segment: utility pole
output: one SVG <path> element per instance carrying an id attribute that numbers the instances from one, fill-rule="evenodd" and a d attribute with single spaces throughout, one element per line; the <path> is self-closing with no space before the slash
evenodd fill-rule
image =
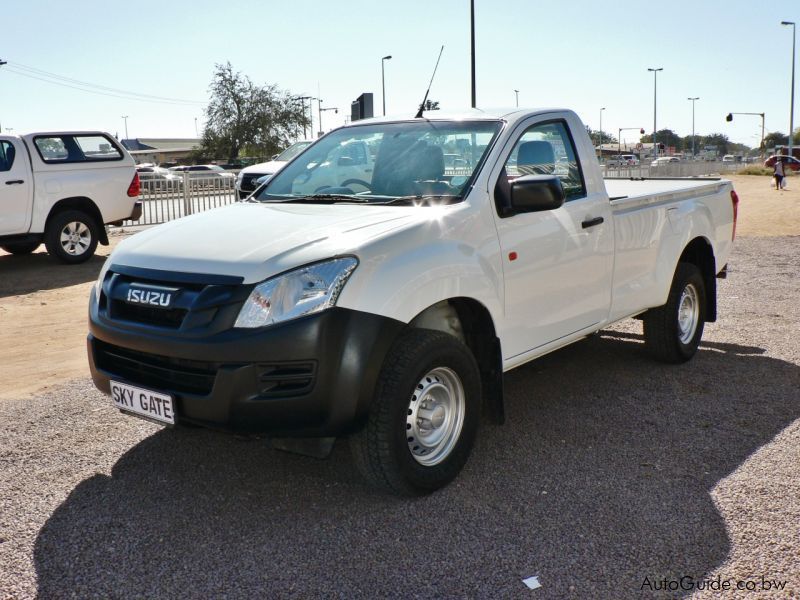
<path id="1" fill-rule="evenodd" d="M 701 99 L 698 97 L 689 97 L 688 100 L 692 102 L 692 159 L 696 158 L 695 147 L 695 101 Z"/>
<path id="2" fill-rule="evenodd" d="M 654 160 L 658 155 L 658 149 L 656 137 L 657 127 L 656 123 L 657 105 L 657 74 L 659 71 L 663 71 L 663 68 L 648 68 L 648 71 L 653 72 L 654 76 L 654 114 L 653 137 L 653 154 Z"/>
<path id="3" fill-rule="evenodd" d="M 517 89 L 512 90 L 515 92 L 516 98 L 516 107 L 519 107 L 519 90 Z"/>
<path id="4" fill-rule="evenodd" d="M 386 105 L 385 82 L 385 68 L 384 70 L 385 61 L 392 59 L 392 55 L 389 55 L 382 57 L 381 62 L 382 91 L 383 116 L 387 115 L 386 114 Z"/>
<path id="5" fill-rule="evenodd" d="M 0 59 L 0 67 L 7 64 L 7 61 Z M 0 124 L 0 131 L 2 131 L 2 128 Z"/>
<path id="6" fill-rule="evenodd" d="M 475 53 L 475 21 L 474 0 L 470 0 L 471 14 L 471 107 L 476 109 L 476 98 Z"/>
<path id="7" fill-rule="evenodd" d="M 121 118 L 123 118 L 125 125 L 125 139 L 127 140 L 129 139 L 128 132 L 127 120 L 128 116 L 126 114 L 125 116 L 121 116 Z"/>
<path id="8" fill-rule="evenodd" d="M 602 158 L 602 138 L 603 134 L 602 127 L 602 116 L 603 112 L 607 108 L 601 107 L 599 115 L 599 141 L 598 145 L 599 151 L 599 158 Z"/>
<path id="9" fill-rule="evenodd" d="M 794 22 L 782 21 L 781 25 L 791 25 L 793 34 L 792 53 L 792 63 L 791 86 L 790 117 L 790 123 L 788 145 L 788 154 L 791 158 L 793 155 L 793 122 L 794 104 L 795 82 L 795 51 L 796 29 Z"/>

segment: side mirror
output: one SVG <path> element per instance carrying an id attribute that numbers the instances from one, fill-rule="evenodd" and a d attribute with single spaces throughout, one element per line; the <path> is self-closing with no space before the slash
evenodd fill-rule
<path id="1" fill-rule="evenodd" d="M 553 175 L 528 175 L 514 180 L 511 185 L 510 204 L 509 214 L 554 210 L 562 206 L 565 200 L 565 193 L 559 178 Z"/>

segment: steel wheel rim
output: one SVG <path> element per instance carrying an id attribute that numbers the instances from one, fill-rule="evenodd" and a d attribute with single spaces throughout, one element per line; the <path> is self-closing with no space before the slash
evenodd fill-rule
<path id="1" fill-rule="evenodd" d="M 62 228 L 60 236 L 60 243 L 64 251 L 68 254 L 74 256 L 79 256 L 86 252 L 91 243 L 91 232 L 87 225 L 81 222 L 74 221 L 68 223 Z"/>
<path id="2" fill-rule="evenodd" d="M 438 367 L 425 374 L 416 385 L 408 406 L 406 421 L 406 437 L 410 454 L 422 466 L 431 466 L 441 463 L 451 454 L 457 443 L 463 426 L 466 406 L 464 389 L 461 380 L 453 370 L 445 367 Z"/>
<path id="3" fill-rule="evenodd" d="M 697 329 L 700 311 L 698 294 L 694 284 L 687 284 L 681 296 L 678 307 L 678 320 L 679 338 L 682 344 L 688 344 L 693 338 Z"/>

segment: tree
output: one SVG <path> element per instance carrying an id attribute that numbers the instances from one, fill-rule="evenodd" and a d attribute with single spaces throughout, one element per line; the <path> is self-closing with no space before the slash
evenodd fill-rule
<path id="1" fill-rule="evenodd" d="M 610 134 L 609 132 L 605 131 L 602 132 L 602 141 L 600 138 L 600 134 L 599 130 L 593 130 L 588 126 L 586 126 L 587 132 L 591 138 L 592 142 L 595 147 L 599 145 L 600 143 L 605 144 L 617 144 L 617 138 Z"/>
<path id="2" fill-rule="evenodd" d="M 663 129 L 656 132 L 658 144 L 662 144 L 666 147 L 674 147 L 675 151 L 679 152 L 683 150 L 683 139 L 670 129 Z M 652 133 L 641 136 L 640 142 L 644 143 L 652 143 L 653 139 Z"/>
<path id="3" fill-rule="evenodd" d="M 429 99 L 425 101 L 424 111 L 429 111 L 438 110 L 440 109 L 439 104 L 441 104 L 437 101 L 433 101 Z"/>
<path id="4" fill-rule="evenodd" d="M 702 137 L 702 146 L 712 146 L 716 148 L 717 155 L 724 155 L 729 153 L 728 149 L 730 142 L 729 138 L 725 134 L 717 133 L 713 133 Z"/>
<path id="5" fill-rule="evenodd" d="M 788 145 L 788 135 L 784 134 L 780 132 L 769 132 L 764 138 L 764 143 L 766 148 L 773 148 L 777 146 L 784 146 Z"/>
<path id="6" fill-rule="evenodd" d="M 265 156 L 272 155 L 287 146 L 309 123 L 301 102 L 275 85 L 257 86 L 247 76 L 235 71 L 229 62 L 223 65 L 217 64 L 212 82 L 209 87 L 210 101 L 206 109 L 206 122 L 199 153 L 207 156 L 226 157 L 231 162 L 244 152 Z"/>

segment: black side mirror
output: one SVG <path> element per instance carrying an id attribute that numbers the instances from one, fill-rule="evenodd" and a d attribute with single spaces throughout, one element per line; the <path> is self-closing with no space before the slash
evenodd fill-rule
<path id="1" fill-rule="evenodd" d="M 552 175 L 528 175 L 514 180 L 511 185 L 510 204 L 509 215 L 521 213 L 544 211 L 556 209 L 562 206 L 565 200 L 565 193 L 559 177 Z"/>

